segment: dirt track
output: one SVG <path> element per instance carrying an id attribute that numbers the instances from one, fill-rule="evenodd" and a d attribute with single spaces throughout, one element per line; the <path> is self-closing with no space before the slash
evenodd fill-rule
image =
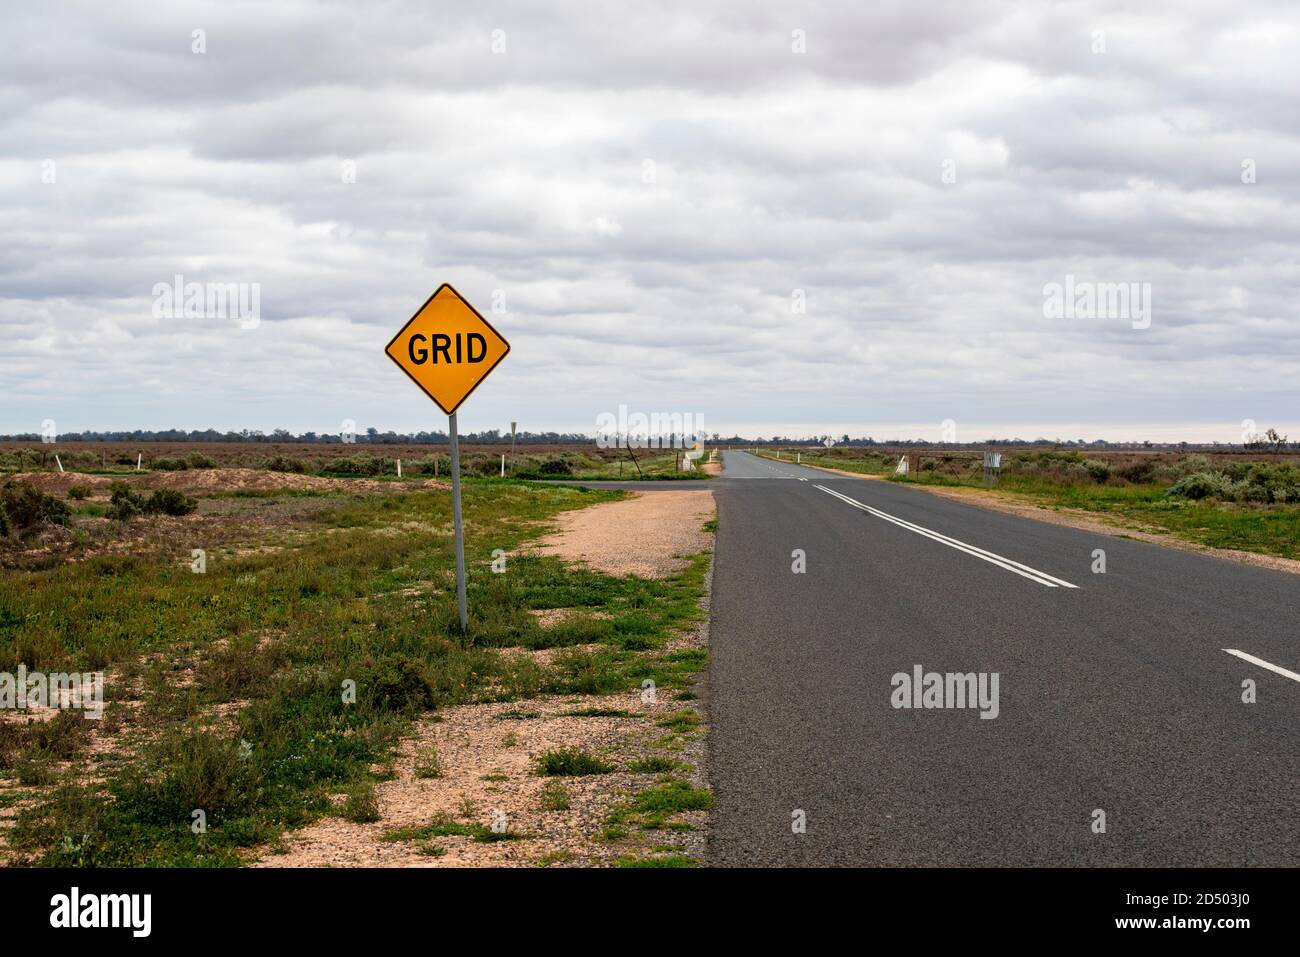
<path id="1" fill-rule="evenodd" d="M 537 551 L 558 556 L 566 560 L 584 563 L 597 570 L 612 575 L 639 575 L 645 577 L 667 577 L 687 566 L 686 557 L 704 551 L 709 547 L 710 536 L 702 526 L 715 515 L 712 491 L 692 491 L 636 493 L 623 500 L 563 513 L 558 518 L 556 531 L 543 539 Z"/>

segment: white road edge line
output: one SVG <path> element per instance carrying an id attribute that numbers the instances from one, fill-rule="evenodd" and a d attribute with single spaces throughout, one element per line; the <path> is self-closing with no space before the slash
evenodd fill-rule
<path id="1" fill-rule="evenodd" d="M 1300 683 L 1300 674 L 1278 666 L 1252 655 L 1236 649 L 1225 649 L 1224 652 L 1291 679 Z"/>
<path id="2" fill-rule="evenodd" d="M 855 500 L 821 485 L 813 486 L 868 513 L 983 560 L 1048 587 L 1078 588 L 1078 586 L 1008 558 L 896 517 Z"/>

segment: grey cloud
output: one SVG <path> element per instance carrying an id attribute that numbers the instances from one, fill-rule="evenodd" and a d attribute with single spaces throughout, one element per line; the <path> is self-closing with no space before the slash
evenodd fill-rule
<path id="1" fill-rule="evenodd" d="M 1294 395 L 1300 142 L 1298 103 L 1300 19 L 1287 5 L 1068 3 L 1044 7 L 1011 3 L 751 4 L 648 3 L 634 6 L 303 2 L 291 4 L 73 4 L 15 8 L 0 43 L 0 385 L 8 398 L 0 431 L 22 430 L 54 411 L 64 427 L 193 426 L 336 429 L 339 415 L 392 428 L 431 426 L 428 404 L 397 381 L 381 346 L 438 283 L 451 280 L 483 310 L 504 290 L 510 311 L 498 321 L 516 347 L 468 412 L 490 426 L 526 405 L 553 427 L 579 427 L 622 400 L 701 410 L 719 428 L 792 421 L 923 422 L 958 401 L 987 421 L 1121 423 L 1133 418 L 1122 397 L 1140 398 L 1168 424 L 1265 419 Z M 257 329 L 151 319 L 151 288 L 179 273 L 194 281 L 260 283 L 264 320 Z M 1136 332 L 1125 320 L 1044 320 L 1043 287 L 1069 273 L 1086 280 L 1151 282 L 1156 309 L 1151 330 Z M 207 54 L 189 52 L 194 28 L 207 30 Z M 1241 183 L 1242 159 L 1257 161 L 1258 183 Z M 793 29 L 807 31 L 807 54 L 790 52 Z M 490 53 L 492 30 L 505 30 L 508 53 Z M 1107 53 L 1091 52 L 1092 30 L 1106 29 Z M 45 159 L 56 162 L 57 182 L 41 183 Z M 956 183 L 940 180 L 947 159 L 956 161 Z M 343 182 L 342 162 L 355 161 L 356 183 Z M 792 310 L 793 290 L 804 290 L 807 312 Z"/>

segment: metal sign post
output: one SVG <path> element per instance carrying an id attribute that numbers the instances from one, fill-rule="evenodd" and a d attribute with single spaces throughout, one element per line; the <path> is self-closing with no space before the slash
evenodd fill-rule
<path id="1" fill-rule="evenodd" d="M 467 630 L 467 598 L 461 496 L 461 477 L 460 473 L 457 417 L 455 413 L 449 415 L 449 430 L 452 482 L 453 516 L 455 547 L 455 562 L 457 585 L 457 595 L 460 625 L 463 632 Z"/>
<path id="2" fill-rule="evenodd" d="M 457 411 L 461 404 L 509 353 L 509 344 L 496 329 L 448 284 L 443 284 L 417 311 L 385 348 L 386 353 L 420 389 L 448 415 L 451 468 L 458 612 L 462 632 L 467 631 L 468 621 Z"/>

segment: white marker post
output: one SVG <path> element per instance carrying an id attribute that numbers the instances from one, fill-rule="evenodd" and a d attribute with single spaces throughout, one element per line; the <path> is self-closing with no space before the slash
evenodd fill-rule
<path id="1" fill-rule="evenodd" d="M 454 534 L 455 540 L 455 560 L 457 583 L 457 594 L 460 625 L 463 633 L 467 631 L 467 603 L 461 496 L 461 486 L 458 441 L 457 416 L 453 413 L 449 418 L 450 455 L 451 460 Z"/>
<path id="2" fill-rule="evenodd" d="M 139 471 L 141 468 L 142 457 L 142 453 L 138 453 L 138 457 L 137 462 L 136 471 Z"/>
<path id="3" fill-rule="evenodd" d="M 502 453 L 501 458 L 500 473 L 500 477 L 503 478 L 505 477 L 505 455 L 506 454 Z"/>
<path id="4" fill-rule="evenodd" d="M 58 466 L 60 473 L 64 473 L 64 469 L 58 456 L 56 452 L 56 462 Z"/>
<path id="5" fill-rule="evenodd" d="M 400 458 L 396 460 L 396 465 L 397 477 L 400 479 L 402 476 L 401 462 Z"/>

